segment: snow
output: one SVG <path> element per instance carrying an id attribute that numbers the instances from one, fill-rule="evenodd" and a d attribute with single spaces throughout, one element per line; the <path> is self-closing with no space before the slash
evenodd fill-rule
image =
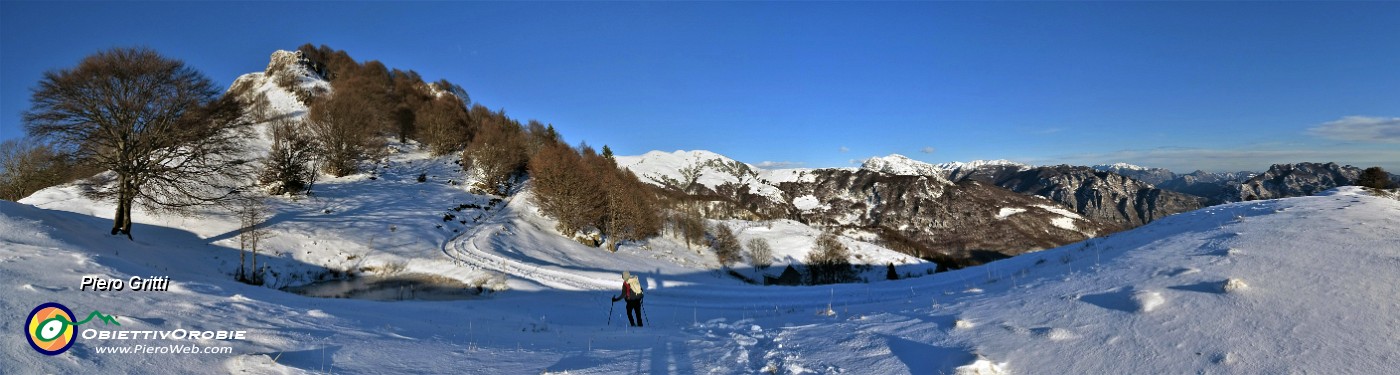
<path id="1" fill-rule="evenodd" d="M 892 154 L 884 157 L 875 157 L 865 160 L 861 167 L 863 169 L 895 175 L 920 176 L 926 176 L 933 177 L 944 184 L 952 184 L 944 178 L 949 172 L 931 164 L 924 162 L 915 160 L 899 154 Z"/>
<path id="2" fill-rule="evenodd" d="M 1058 218 L 1054 218 L 1050 221 L 1052 225 L 1060 228 L 1073 231 L 1077 231 L 1073 218 L 1065 217 L 1060 217 Z"/>
<path id="3" fill-rule="evenodd" d="M 1310 197 L 1235 203 L 1167 217 L 1137 229 L 962 270 L 928 275 L 931 265 L 866 241 L 857 233 L 841 237 L 868 283 L 799 287 L 750 285 L 720 271 L 708 249 L 690 249 L 668 236 L 625 245 L 617 252 L 584 246 L 555 233 L 553 220 L 540 216 L 529 189 L 493 204 L 490 196 L 467 194 L 452 158 L 432 158 L 412 144 L 393 144 L 394 150 L 363 174 L 319 180 L 315 197 L 274 197 L 260 264 L 268 264 L 277 285 L 307 284 L 328 269 L 435 275 L 496 290 L 473 298 L 445 301 L 380 301 L 312 298 L 231 281 L 238 257 L 235 218 L 212 210 L 191 218 L 136 211 L 135 241 L 107 235 L 113 204 L 86 200 L 71 185 L 46 189 L 17 203 L 0 201 L 0 281 L 0 308 L 15 316 L 46 302 L 60 302 L 80 314 L 95 310 L 118 316 L 120 327 L 86 323 L 82 330 L 247 330 L 248 340 L 191 340 L 187 344 L 232 347 L 230 355 L 97 354 L 99 346 L 170 345 L 172 341 L 81 339 L 68 353 L 44 357 L 16 338 L 0 342 L 0 364 L 16 373 L 571 373 L 918 373 L 1000 374 L 1069 373 L 1389 373 L 1400 356 L 1400 288 L 1399 203 L 1348 186 Z M 748 221 L 710 221 L 733 227 L 743 243 L 759 237 L 773 245 L 775 266 L 763 271 L 735 264 L 736 272 L 754 276 L 802 261 L 820 230 L 791 220 Z M 638 274 L 646 288 L 646 328 L 625 328 L 621 308 L 610 304 L 624 270 Z M 78 291 L 82 276 L 125 279 L 135 276 L 170 276 L 173 285 L 167 292 Z M 618 162 L 646 171 L 653 162 L 676 164 L 711 155 L 685 152 L 650 154 Z M 886 282 L 883 265 L 892 263 L 909 278 Z M 23 319 L 4 319 L 0 331 L 18 332 Z M 430 182 L 416 183 L 418 173 L 428 173 Z M 782 176 L 799 179 L 802 173 L 788 170 Z M 452 210 L 465 203 L 484 207 Z"/>
<path id="4" fill-rule="evenodd" d="M 1118 162 L 1118 163 L 1098 165 L 1091 167 L 1096 170 L 1106 171 L 1117 170 L 1125 170 L 1142 171 L 1149 170 L 1149 168 L 1127 163 Z"/>
<path id="5" fill-rule="evenodd" d="M 634 173 L 644 182 L 663 187 L 672 183 L 683 184 L 686 180 L 681 171 L 688 168 L 699 168 L 701 172 L 695 183 L 712 189 L 725 184 L 747 185 L 752 192 L 778 202 L 785 201 L 784 194 L 775 184 L 802 178 L 809 169 L 792 169 L 766 170 L 750 164 L 744 163 L 710 151 L 700 150 L 685 151 L 678 150 L 673 152 L 652 151 L 636 156 L 616 156 L 615 160 L 619 168 L 628 169 Z M 721 163 L 728 164 L 740 163 L 746 166 L 753 173 L 737 176 L 716 166 Z"/>
<path id="6" fill-rule="evenodd" d="M 1012 215 L 1025 212 L 1026 210 L 1025 208 L 1013 207 L 1004 207 L 999 209 L 998 213 L 996 216 L 997 219 L 1004 219 Z"/>
<path id="7" fill-rule="evenodd" d="M 1020 170 L 1027 170 L 1033 167 L 1029 165 L 1004 159 L 999 159 L 995 160 L 977 160 L 969 162 L 947 162 L 934 165 L 937 168 L 948 171 L 956 171 L 960 169 L 977 169 L 990 166 L 1005 166 L 1016 167 Z"/>
<path id="8" fill-rule="evenodd" d="M 830 208 L 830 206 L 821 202 L 819 199 L 812 195 L 804 195 L 793 200 L 794 207 L 803 211 L 810 211 L 818 209 L 825 209 Z"/>
<path id="9" fill-rule="evenodd" d="M 1069 218 L 1080 220 L 1083 220 L 1083 217 L 1076 213 L 1072 211 L 1059 207 L 1047 205 L 1036 205 L 1035 207 L 1046 210 L 1064 217 Z"/>

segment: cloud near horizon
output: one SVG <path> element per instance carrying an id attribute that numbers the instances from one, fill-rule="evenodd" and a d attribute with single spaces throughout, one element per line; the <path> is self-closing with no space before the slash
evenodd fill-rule
<path id="1" fill-rule="evenodd" d="M 755 164 L 756 167 L 764 169 L 777 169 L 800 168 L 806 164 L 803 162 L 781 161 L 763 161 Z"/>
<path id="2" fill-rule="evenodd" d="M 935 147 L 927 146 L 920 149 L 920 152 L 926 154 L 931 154 L 935 152 L 936 151 Z"/>
<path id="3" fill-rule="evenodd" d="M 1400 117 L 1391 117 L 1347 116 L 1340 119 L 1324 123 L 1308 129 L 1307 133 L 1311 135 L 1334 140 L 1375 143 L 1400 143 Z"/>

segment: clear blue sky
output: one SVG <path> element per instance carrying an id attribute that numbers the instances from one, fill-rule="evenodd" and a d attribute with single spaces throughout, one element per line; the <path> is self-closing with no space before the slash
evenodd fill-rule
<path id="1" fill-rule="evenodd" d="M 29 92 L 45 70 L 74 66 L 83 56 L 108 47 L 143 45 L 187 62 L 224 86 L 240 74 L 263 70 L 271 52 L 311 42 L 345 50 L 358 60 L 377 59 L 392 67 L 417 70 L 427 79 L 446 78 L 464 86 L 476 101 L 524 120 L 533 118 L 556 125 L 569 141 L 611 146 L 618 154 L 639 154 L 649 150 L 708 149 L 752 163 L 771 162 L 815 167 L 848 166 L 852 161 L 895 152 L 929 162 L 1004 158 L 1038 164 L 1128 162 L 1180 171 L 1262 169 L 1275 162 L 1330 161 L 1400 170 L 1400 2 L 1249 3 L 1185 2 L 955 3 L 808 3 L 636 3 L 282 2 L 106 3 L 3 1 L 0 6 L 0 139 L 22 136 L 20 113 L 29 106 Z"/>

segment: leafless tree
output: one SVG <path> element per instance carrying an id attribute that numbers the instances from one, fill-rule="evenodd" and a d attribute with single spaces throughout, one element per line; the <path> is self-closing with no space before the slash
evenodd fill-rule
<path id="1" fill-rule="evenodd" d="M 423 103 L 419 108 L 415 117 L 418 124 L 423 141 L 427 144 L 434 155 L 444 155 L 462 150 L 466 145 L 471 135 L 468 126 L 468 113 L 459 100 L 447 95 Z"/>
<path id="2" fill-rule="evenodd" d="M 715 237 L 711 245 L 711 249 L 715 252 L 717 258 L 721 265 L 727 267 L 731 264 L 738 261 L 743 250 L 741 244 L 733 230 L 723 223 L 716 224 L 713 232 Z"/>
<path id="3" fill-rule="evenodd" d="M 772 248 L 768 241 L 762 238 L 753 238 L 748 241 L 748 247 L 750 254 L 750 263 L 760 269 L 766 269 L 772 265 Z"/>
<path id="4" fill-rule="evenodd" d="M 237 199 L 235 214 L 239 218 L 240 226 L 238 230 L 238 235 L 240 247 L 240 263 L 237 275 L 238 280 L 244 282 L 256 285 L 262 285 L 262 275 L 257 264 L 258 247 L 262 239 L 270 237 L 270 233 L 266 231 L 264 227 L 268 218 L 268 207 L 264 196 L 256 193 L 241 194 Z M 245 255 L 251 251 L 252 264 L 246 273 L 244 267 Z"/>
<path id="5" fill-rule="evenodd" d="M 366 97 L 358 95 L 353 89 L 337 89 L 327 98 L 319 99 L 309 107 L 308 126 L 319 146 L 322 171 L 338 177 L 358 172 L 360 162 L 370 157 L 383 146 L 383 140 L 376 136 L 379 125 L 379 114 L 375 113 L 376 106 L 368 104 Z"/>
<path id="6" fill-rule="evenodd" d="M 472 118 L 482 124 L 477 128 L 478 132 L 463 154 L 463 165 L 472 167 L 483 177 L 478 183 L 478 188 L 491 193 L 502 194 L 507 193 L 512 182 L 526 167 L 531 157 L 527 152 L 525 134 L 519 123 L 509 119 L 501 111 L 485 118 Z"/>
<path id="7" fill-rule="evenodd" d="M 149 209 L 173 209 L 179 212 L 189 212 L 185 208 L 226 201 L 241 186 L 235 177 L 248 175 L 248 165 L 238 141 L 248 136 L 242 105 L 233 97 L 221 97 L 219 89 L 207 78 L 181 61 L 164 57 L 152 50 L 143 48 L 117 48 L 96 53 L 85 58 L 74 68 L 46 72 L 33 92 L 32 107 L 24 113 L 23 120 L 29 134 L 52 142 L 75 160 L 109 170 L 85 181 L 87 195 L 95 199 L 116 199 L 117 206 L 112 233 L 131 236 L 131 213 L 134 203 Z"/>
<path id="8" fill-rule="evenodd" d="M 269 193 L 276 195 L 297 193 L 308 190 L 314 180 L 316 172 L 311 164 L 317 152 L 317 145 L 314 139 L 301 128 L 302 122 L 292 119 L 279 119 L 272 122 L 268 129 L 273 142 L 264 163 L 263 170 L 259 177 L 259 183 L 269 184 Z"/>
<path id="9" fill-rule="evenodd" d="M 827 231 L 819 235 L 815 242 L 815 248 L 808 254 L 806 262 L 809 269 L 809 280 L 811 284 L 828 284 L 848 281 L 854 277 L 849 260 L 849 252 L 845 245 L 840 242 L 839 237 L 833 232 Z"/>
<path id="10" fill-rule="evenodd" d="M 0 143 L 0 199 L 14 201 L 21 199 L 41 189 L 66 182 L 75 175 L 76 167 L 66 158 L 47 145 L 30 139 L 13 139 Z"/>

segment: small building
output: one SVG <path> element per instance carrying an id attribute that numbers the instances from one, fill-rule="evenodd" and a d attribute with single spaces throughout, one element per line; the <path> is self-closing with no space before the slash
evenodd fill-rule
<path id="1" fill-rule="evenodd" d="M 774 277 L 764 274 L 764 284 L 767 285 L 791 285 L 789 286 L 801 285 L 803 280 L 803 275 L 790 264 L 788 264 L 779 277 Z"/>

